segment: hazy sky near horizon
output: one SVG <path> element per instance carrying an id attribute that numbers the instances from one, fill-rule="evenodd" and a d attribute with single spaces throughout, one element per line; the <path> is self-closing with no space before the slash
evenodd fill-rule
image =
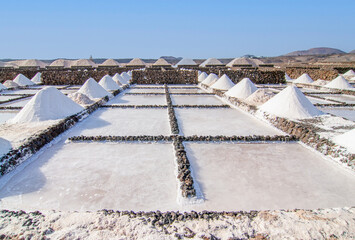
<path id="1" fill-rule="evenodd" d="M 333 47 L 347 52 L 355 49 L 355 0 L 240 0 L 182 0 L 178 1 L 168 0 L 104 0 L 100 1 L 86 0 L 52 0 L 48 1 L 38 0 L 30 1 L 22 0 L 0 1 L 0 58 L 32 58 L 43 59 L 66 58 L 87 58 L 91 55 L 95 58 L 128 58 L 132 57 L 151 58 L 166 56 L 197 58 L 230 58 L 250 54 L 261 56 L 278 56 L 292 51 L 320 47 Z"/>

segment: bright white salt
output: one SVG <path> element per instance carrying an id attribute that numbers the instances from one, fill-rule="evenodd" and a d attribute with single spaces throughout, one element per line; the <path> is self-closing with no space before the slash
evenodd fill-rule
<path id="1" fill-rule="evenodd" d="M 62 119 L 66 117 L 77 113 L 83 110 L 84 108 L 74 102 L 54 87 L 46 87 L 38 92 L 24 107 L 13 119 L 9 120 L 9 123 L 18 123 L 37 122 L 42 121 Z"/>
<path id="2" fill-rule="evenodd" d="M 94 101 L 92 100 L 84 94 L 77 92 L 75 92 L 70 94 L 69 93 L 68 97 L 75 102 L 81 105 L 89 105 L 94 103 Z"/>
<path id="3" fill-rule="evenodd" d="M 19 85 L 18 84 L 11 80 L 6 80 L 8 81 L 5 81 L 3 85 L 8 88 L 12 88 L 19 87 Z"/>
<path id="4" fill-rule="evenodd" d="M 232 88 L 235 85 L 231 80 L 225 73 L 223 76 L 218 79 L 215 83 L 210 86 L 212 89 L 223 90 L 228 90 Z"/>
<path id="5" fill-rule="evenodd" d="M 337 136 L 333 139 L 335 143 L 348 149 L 351 153 L 355 154 L 355 129 L 353 129 L 345 133 L 338 136 Z"/>
<path id="6" fill-rule="evenodd" d="M 117 73 L 111 78 L 120 86 L 127 83 L 125 83 L 125 79 L 123 79 L 121 75 Z"/>
<path id="7" fill-rule="evenodd" d="M 200 83 L 204 81 L 208 76 L 207 73 L 203 72 L 198 76 L 198 82 Z"/>
<path id="8" fill-rule="evenodd" d="M 248 97 L 257 90 L 257 88 L 252 82 L 249 78 L 245 78 L 243 79 L 233 87 L 226 92 L 225 95 L 236 98 L 245 99 Z"/>
<path id="9" fill-rule="evenodd" d="M 245 100 L 246 103 L 257 106 L 262 104 L 264 103 L 274 96 L 274 94 L 273 92 L 269 92 L 264 89 L 259 89 L 256 91 L 248 97 Z"/>
<path id="10" fill-rule="evenodd" d="M 108 75 L 105 75 L 99 82 L 99 83 L 105 90 L 110 91 L 114 91 L 120 89 L 120 88 L 116 82 Z"/>
<path id="11" fill-rule="evenodd" d="M 126 79 L 127 79 L 127 81 L 131 80 L 131 76 L 129 75 L 127 74 L 129 73 L 124 72 L 120 74 L 122 75 L 121 76 Z"/>
<path id="12" fill-rule="evenodd" d="M 355 77 L 355 73 L 352 69 L 343 74 L 344 77 L 351 77 L 349 78 L 354 77 Z"/>
<path id="13" fill-rule="evenodd" d="M 18 84 L 20 86 L 24 86 L 32 85 L 36 84 L 34 83 L 25 76 L 22 74 L 18 74 L 13 81 L 14 82 Z"/>
<path id="14" fill-rule="evenodd" d="M 211 72 L 203 82 L 202 80 L 202 84 L 209 86 L 210 86 L 215 82 L 218 80 L 218 76 L 216 74 L 212 73 Z"/>
<path id="15" fill-rule="evenodd" d="M 84 84 L 78 91 L 79 92 L 84 94 L 90 98 L 91 99 L 100 99 L 106 96 L 112 97 L 112 94 L 108 92 L 92 78 L 89 78 Z"/>
<path id="16" fill-rule="evenodd" d="M 307 83 L 305 84 L 309 83 L 312 83 L 313 81 L 311 77 L 306 73 L 303 74 L 295 80 L 292 82 L 297 83 Z"/>
<path id="17" fill-rule="evenodd" d="M 293 81 L 293 79 L 289 77 L 289 76 L 286 72 L 285 74 L 285 80 L 288 81 Z"/>
<path id="18" fill-rule="evenodd" d="M 4 85 L 0 83 L 0 90 L 4 90 L 7 89 Z"/>
<path id="19" fill-rule="evenodd" d="M 325 87 L 332 88 L 341 89 L 345 89 L 354 88 L 349 83 L 343 76 L 339 75 L 338 77 L 332 80 L 332 81 L 325 85 Z"/>
<path id="20" fill-rule="evenodd" d="M 36 73 L 36 74 L 31 80 L 33 83 L 38 84 L 42 83 L 41 76 L 41 72 L 40 72 Z"/>
<path id="21" fill-rule="evenodd" d="M 319 79 L 315 81 L 311 84 L 316 85 L 323 86 L 327 84 L 328 82 L 328 81 L 320 79 Z"/>
<path id="22" fill-rule="evenodd" d="M 272 98 L 261 106 L 260 109 L 266 112 L 282 117 L 294 119 L 299 119 L 308 118 L 323 114 L 323 113 L 314 106 L 304 95 L 298 88 L 292 85 L 286 88 Z"/>

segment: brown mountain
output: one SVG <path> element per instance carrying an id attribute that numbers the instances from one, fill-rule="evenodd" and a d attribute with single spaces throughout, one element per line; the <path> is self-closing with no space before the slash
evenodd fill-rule
<path id="1" fill-rule="evenodd" d="M 353 50 L 348 53 L 355 54 L 355 50 Z"/>
<path id="2" fill-rule="evenodd" d="M 286 56 L 297 56 L 314 55 L 325 55 L 340 54 L 344 54 L 346 53 L 338 49 L 321 47 L 322 48 L 314 48 L 307 50 L 296 51 L 283 55 Z"/>

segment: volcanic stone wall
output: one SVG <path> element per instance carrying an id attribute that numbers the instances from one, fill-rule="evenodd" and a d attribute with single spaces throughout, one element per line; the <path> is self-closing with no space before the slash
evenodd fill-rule
<path id="1" fill-rule="evenodd" d="M 293 79 L 295 79 L 302 75 L 304 73 L 306 73 L 314 80 L 320 79 L 325 80 L 331 80 L 335 78 L 339 75 L 339 72 L 335 69 L 325 69 L 305 68 L 293 68 L 290 67 L 286 68 L 286 73 Z"/>
<path id="2" fill-rule="evenodd" d="M 152 69 L 147 69 L 143 71 L 133 71 L 132 79 L 132 83 L 135 84 L 197 84 L 198 74 L 198 72 L 193 70 L 168 70 L 164 71 Z"/>

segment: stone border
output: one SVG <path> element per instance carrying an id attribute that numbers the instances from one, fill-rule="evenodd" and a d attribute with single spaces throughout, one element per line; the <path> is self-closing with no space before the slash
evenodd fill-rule
<path id="1" fill-rule="evenodd" d="M 168 106 L 166 105 L 103 105 L 99 107 L 102 108 L 133 108 L 137 109 L 146 108 L 168 108 Z"/>
<path id="2" fill-rule="evenodd" d="M 13 107 L 9 106 L 1 107 L 0 105 L 0 110 L 20 110 L 24 107 Z"/>
<path id="3" fill-rule="evenodd" d="M 178 125 L 177 120 L 172 102 L 170 95 L 169 90 L 166 84 L 165 86 L 165 90 L 166 98 L 168 109 L 169 121 L 171 128 L 172 135 L 173 134 L 179 134 L 179 129 Z"/>
<path id="4" fill-rule="evenodd" d="M 128 93 L 123 94 L 126 95 L 165 95 L 165 93 L 157 93 L 159 92 L 155 93 L 132 93 L 128 92 Z"/>

